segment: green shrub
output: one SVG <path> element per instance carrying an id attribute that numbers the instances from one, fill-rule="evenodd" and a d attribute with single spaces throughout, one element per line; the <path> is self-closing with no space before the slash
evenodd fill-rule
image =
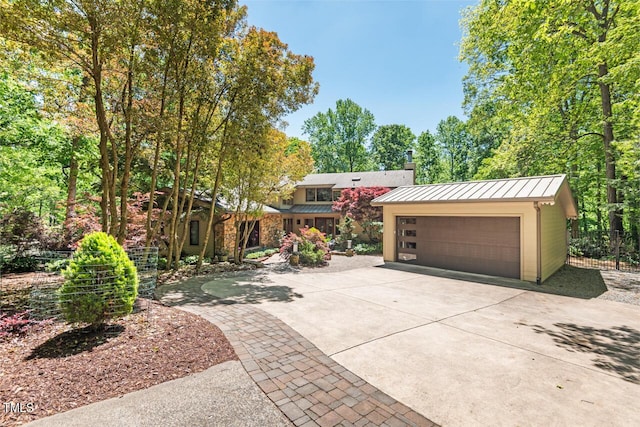
<path id="1" fill-rule="evenodd" d="M 31 256 L 25 255 L 17 255 L 9 259 L 5 259 L 2 263 L 2 271 L 9 272 L 19 273 L 24 272 L 31 272 L 35 271 L 38 264 L 38 260 Z"/>
<path id="2" fill-rule="evenodd" d="M 369 243 L 359 243 L 353 247 L 354 250 L 357 254 L 362 255 L 374 254 L 378 254 L 382 253 L 382 244 L 380 243 L 373 244 Z"/>
<path id="3" fill-rule="evenodd" d="M 138 280 L 136 268 L 123 249 L 112 236 L 99 232 L 85 236 L 69 265 L 63 273 L 66 280 L 59 291 L 59 301 L 62 313 L 67 322 L 83 322 L 95 325 L 101 325 L 111 318 L 121 317 L 131 313 L 138 292 Z"/>
<path id="4" fill-rule="evenodd" d="M 264 250 L 252 252 L 246 255 L 245 259 L 258 259 L 266 256 L 270 256 L 278 252 L 278 249 L 266 249 Z"/>
<path id="5" fill-rule="evenodd" d="M 60 272 L 67 268 L 69 264 L 70 260 L 71 259 L 65 258 L 61 259 L 59 259 L 48 262 L 45 266 L 45 270 L 48 272 Z"/>
<path id="6" fill-rule="evenodd" d="M 316 266 L 324 264 L 325 260 L 325 256 L 326 252 L 317 249 L 315 244 L 309 241 L 305 241 L 299 246 L 300 264 L 308 266 Z"/>
<path id="7" fill-rule="evenodd" d="M 183 261 L 185 265 L 196 265 L 198 261 L 199 257 L 198 255 L 191 255 L 184 258 Z"/>

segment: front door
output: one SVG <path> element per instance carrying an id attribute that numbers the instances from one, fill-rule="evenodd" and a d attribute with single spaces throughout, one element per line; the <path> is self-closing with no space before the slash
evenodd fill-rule
<path id="1" fill-rule="evenodd" d="M 248 238 L 246 247 L 248 248 L 255 247 L 260 245 L 260 232 L 259 234 L 260 226 L 260 221 L 255 221 L 255 225 L 249 235 Z M 241 233 L 241 238 L 245 236 L 246 229 L 250 226 L 252 222 L 242 222 L 240 231 Z"/>
<path id="2" fill-rule="evenodd" d="M 328 235 L 335 235 L 335 218 L 325 218 L 315 217 L 315 227 L 320 231 Z"/>

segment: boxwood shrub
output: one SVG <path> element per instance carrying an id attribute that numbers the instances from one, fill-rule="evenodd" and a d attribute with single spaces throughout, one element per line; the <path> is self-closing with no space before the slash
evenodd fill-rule
<path id="1" fill-rule="evenodd" d="M 59 292 L 59 301 L 62 313 L 66 321 L 71 323 L 78 322 L 89 323 L 96 326 L 103 325 L 108 319 L 121 317 L 131 313 L 138 292 L 138 281 L 137 272 L 134 264 L 128 257 L 124 250 L 113 237 L 101 232 L 97 232 L 85 236 L 69 265 L 63 272 L 65 281 Z"/>

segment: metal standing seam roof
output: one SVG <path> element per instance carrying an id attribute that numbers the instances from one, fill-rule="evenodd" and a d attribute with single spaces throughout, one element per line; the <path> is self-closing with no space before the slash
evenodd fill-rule
<path id="1" fill-rule="evenodd" d="M 534 201 L 549 202 L 554 201 L 562 185 L 566 180 L 566 175 L 556 175 L 520 178 L 436 184 L 399 187 L 373 200 L 372 204 L 379 205 L 389 203 L 451 202 L 502 201 Z"/>
<path id="2" fill-rule="evenodd" d="M 290 209 L 281 211 L 284 213 L 299 214 L 335 214 L 336 212 L 332 210 L 332 205 L 328 204 L 322 205 L 293 205 Z"/>

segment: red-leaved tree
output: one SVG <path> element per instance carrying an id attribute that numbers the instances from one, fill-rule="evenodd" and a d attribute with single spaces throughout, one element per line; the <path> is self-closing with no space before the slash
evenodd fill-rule
<path id="1" fill-rule="evenodd" d="M 377 241 L 377 232 L 380 228 L 382 217 L 382 208 L 370 205 L 372 200 L 390 191 L 387 187 L 375 186 L 377 187 L 359 187 L 342 190 L 340 198 L 333 203 L 332 210 L 341 212 L 342 216 L 349 216 L 360 224 L 366 234 L 371 242 Z"/>

